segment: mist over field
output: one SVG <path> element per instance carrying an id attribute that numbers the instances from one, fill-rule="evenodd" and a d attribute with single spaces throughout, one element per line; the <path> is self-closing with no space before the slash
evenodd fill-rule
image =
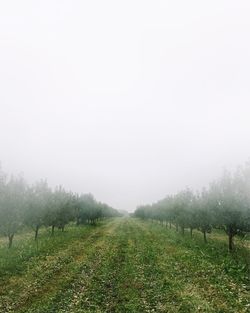
<path id="1" fill-rule="evenodd" d="M 168 194 L 175 193 L 188 186 L 196 191 L 221 175 L 224 168 L 232 170 L 246 162 L 250 155 L 250 106 L 250 60 L 249 55 L 250 1 L 197 1 L 127 1 L 123 3 L 115 1 L 41 1 L 1 1 L 0 9 L 0 158 L 4 171 L 15 174 L 22 172 L 29 183 L 46 178 L 51 186 L 61 185 L 75 192 L 93 193 L 97 198 L 117 208 L 133 211 L 138 204 L 154 202 Z"/>
<path id="2" fill-rule="evenodd" d="M 250 0 L 189 0 L 141 0 L 115 1 L 47 0 L 39 1 L 0 1 L 0 313 L 153 313 L 249 313 L 250 305 L 250 45 Z"/>

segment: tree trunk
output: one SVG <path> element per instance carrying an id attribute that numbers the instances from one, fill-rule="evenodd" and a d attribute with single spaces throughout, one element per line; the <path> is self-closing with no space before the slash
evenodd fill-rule
<path id="1" fill-rule="evenodd" d="M 203 234 L 204 242 L 207 243 L 206 232 L 207 231 L 203 231 Z"/>
<path id="2" fill-rule="evenodd" d="M 178 224 L 176 224 L 176 230 L 178 233 Z"/>
<path id="3" fill-rule="evenodd" d="M 62 232 L 64 232 L 65 225 L 64 227 L 64 224 L 61 228 Z"/>
<path id="4" fill-rule="evenodd" d="M 37 225 L 35 229 L 35 241 L 37 241 L 38 237 L 39 226 Z"/>
<path id="5" fill-rule="evenodd" d="M 228 237 L 229 239 L 228 243 L 229 251 L 232 252 L 233 248 L 233 234 L 230 230 Z"/>
<path id="6" fill-rule="evenodd" d="M 182 235 L 184 235 L 184 227 L 181 227 Z"/>
<path id="7" fill-rule="evenodd" d="M 10 234 L 8 237 L 9 241 L 8 248 L 11 248 L 12 246 L 14 234 Z"/>
<path id="8" fill-rule="evenodd" d="M 51 233 L 53 237 L 54 233 L 55 225 L 52 225 Z"/>
<path id="9" fill-rule="evenodd" d="M 172 227 L 172 225 L 170 221 L 170 230 Z"/>
<path id="10" fill-rule="evenodd" d="M 190 228 L 190 235 L 192 239 L 193 237 L 193 228 Z"/>

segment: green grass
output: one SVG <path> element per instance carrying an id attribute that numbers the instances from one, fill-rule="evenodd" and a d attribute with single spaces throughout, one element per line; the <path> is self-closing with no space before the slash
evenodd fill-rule
<path id="1" fill-rule="evenodd" d="M 187 232 L 183 237 L 173 229 L 167 229 L 159 225 L 135 219 L 116 218 L 96 226 L 69 227 L 65 233 L 57 232 L 54 238 L 50 238 L 46 230 L 42 231 L 37 248 L 32 238 L 23 234 L 16 242 L 11 252 L 1 244 L 0 249 L 0 312 L 28 313 L 115 312 L 210 312 L 218 313 L 227 312 L 249 312 L 250 308 L 248 273 L 249 249 L 239 241 L 237 253 L 229 254 L 227 248 L 226 238 L 222 233 L 218 232 L 209 236 L 207 246 L 203 243 L 201 233 L 195 232 L 192 240 Z"/>
<path id="2" fill-rule="evenodd" d="M 34 257 L 44 257 L 55 254 L 60 250 L 65 248 L 71 243 L 88 233 L 88 231 L 91 227 L 90 226 L 78 227 L 70 226 L 72 227 L 67 227 L 65 233 L 63 233 L 60 231 L 56 231 L 54 236 L 51 236 L 50 230 L 44 228 L 40 231 L 39 235 L 39 239 L 36 243 L 34 240 L 34 233 L 30 232 L 22 233 L 14 237 L 13 246 L 11 249 L 8 249 L 6 241 L 2 240 L 0 246 L 0 277 L 9 276 L 20 273 L 28 267 L 34 263 Z M 30 259 L 32 259 L 31 264 L 29 262 Z"/>

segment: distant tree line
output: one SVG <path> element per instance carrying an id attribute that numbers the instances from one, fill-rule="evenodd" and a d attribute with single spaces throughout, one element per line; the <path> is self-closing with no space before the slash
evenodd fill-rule
<path id="1" fill-rule="evenodd" d="M 228 247 L 231 252 L 234 246 L 233 238 L 237 235 L 245 236 L 250 230 L 250 164 L 238 169 L 233 173 L 225 172 L 220 179 L 211 183 L 208 188 L 204 188 L 201 192 L 194 193 L 189 188 L 174 195 L 170 195 L 154 204 L 150 205 L 142 205 L 137 208 L 134 215 L 143 219 L 151 220 L 155 220 L 171 228 L 173 224 L 177 230 L 184 234 L 185 230 L 189 229 L 191 237 L 193 236 L 193 230 L 195 229 L 203 233 L 205 244 L 207 241 L 207 233 L 211 233 L 212 229 L 223 229 L 228 237 Z"/>
<path id="2" fill-rule="evenodd" d="M 39 231 L 42 226 L 51 227 L 51 233 L 53 236 L 55 227 L 64 231 L 65 225 L 73 221 L 77 225 L 88 223 L 93 224 L 104 218 L 119 216 L 119 212 L 106 204 L 96 201 L 91 194 L 84 194 L 80 195 L 67 191 L 61 187 L 58 187 L 53 190 L 48 186 L 47 182 L 42 180 L 31 186 L 27 184 L 25 180 L 21 177 L 8 177 L 0 168 L 0 235 L 8 237 L 8 246 L 11 247 L 15 234 L 25 226 L 33 229 L 35 240 L 37 240 Z"/>

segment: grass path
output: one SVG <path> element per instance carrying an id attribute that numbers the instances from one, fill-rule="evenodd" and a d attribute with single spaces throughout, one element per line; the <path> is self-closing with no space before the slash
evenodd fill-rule
<path id="1" fill-rule="evenodd" d="M 133 219 L 115 219 L 94 228 L 89 228 L 79 237 L 71 237 L 69 244 L 57 249 L 53 253 L 31 257 L 20 273 L 5 278 L 4 284 L 0 284 L 0 313 L 7 313 L 42 313 L 119 312 L 123 313 L 144 312 L 207 312 L 222 313 L 233 312 L 246 313 L 250 311 L 249 300 L 245 276 L 237 275 L 237 260 L 228 267 L 226 253 L 221 245 L 214 250 L 209 246 L 202 245 L 199 240 L 191 240 L 183 237 L 172 230 L 168 230 L 157 225 L 148 223 Z M 233 273 L 227 269 L 234 266 Z"/>

